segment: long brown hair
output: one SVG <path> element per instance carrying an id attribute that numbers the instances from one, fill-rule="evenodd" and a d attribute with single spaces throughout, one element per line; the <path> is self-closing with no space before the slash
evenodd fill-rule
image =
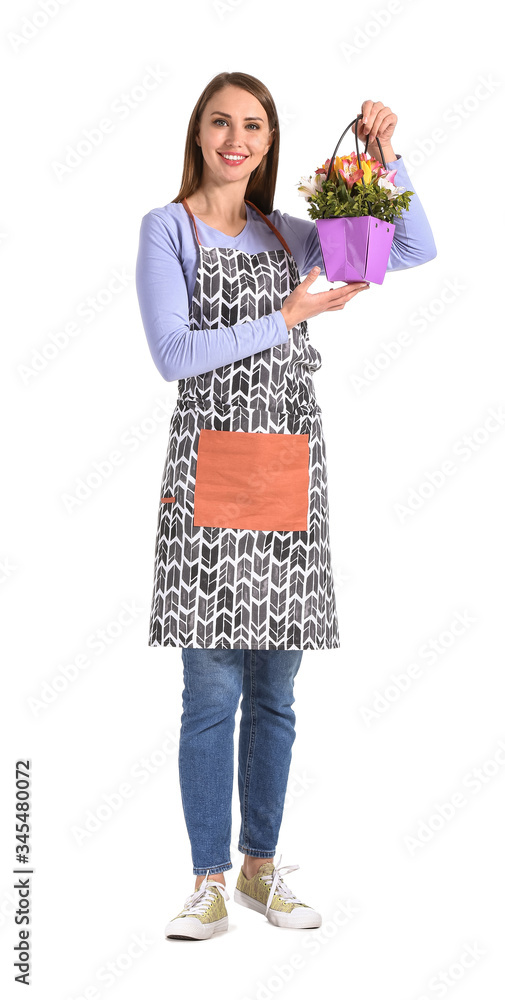
<path id="1" fill-rule="evenodd" d="M 207 103 L 214 93 L 227 85 L 237 86 L 253 94 L 261 104 L 267 116 L 269 130 L 274 129 L 272 141 L 268 151 L 259 164 L 251 173 L 244 197 L 249 200 L 265 214 L 270 214 L 273 209 L 273 201 L 277 175 L 279 147 L 279 128 L 277 112 L 271 93 L 259 79 L 248 74 L 237 72 L 223 72 L 216 75 L 203 90 L 194 108 L 189 121 L 186 139 L 182 180 L 179 193 L 171 202 L 181 202 L 183 198 L 191 196 L 200 186 L 203 170 L 203 156 L 201 148 L 196 141 L 196 127 Z"/>

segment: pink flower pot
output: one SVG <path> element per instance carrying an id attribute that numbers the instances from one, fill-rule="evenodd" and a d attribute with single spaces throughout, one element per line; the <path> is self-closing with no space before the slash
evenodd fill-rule
<path id="1" fill-rule="evenodd" d="M 319 219 L 315 220 L 327 279 L 329 281 L 358 281 L 363 279 L 382 285 L 386 271 L 396 225 L 370 216 Z"/>

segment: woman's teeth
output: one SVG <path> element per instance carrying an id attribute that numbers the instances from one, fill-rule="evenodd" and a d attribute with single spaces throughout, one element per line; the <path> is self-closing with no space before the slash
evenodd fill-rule
<path id="1" fill-rule="evenodd" d="M 234 162 L 240 162 L 246 158 L 247 157 L 243 155 L 227 154 L 220 153 L 221 156 L 225 159 Z"/>

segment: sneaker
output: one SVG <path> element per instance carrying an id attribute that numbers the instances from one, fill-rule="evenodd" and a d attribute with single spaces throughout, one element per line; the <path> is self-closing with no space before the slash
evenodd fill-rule
<path id="1" fill-rule="evenodd" d="M 322 924 L 322 916 L 316 910 L 300 901 L 285 884 L 281 875 L 281 869 L 287 872 L 297 870 L 301 865 L 287 865 L 280 868 L 281 855 L 278 866 L 268 862 L 263 863 L 256 874 L 250 880 L 246 879 L 241 867 L 234 895 L 235 901 L 247 907 L 263 913 L 272 924 L 283 927 L 304 928 L 315 928 Z"/>
<path id="2" fill-rule="evenodd" d="M 204 879 L 198 888 L 187 898 L 183 908 L 178 915 L 167 924 L 165 931 L 165 938 L 180 938 L 198 940 L 207 939 L 217 932 L 228 930 L 228 917 L 224 899 L 229 899 L 229 895 L 224 885 L 214 880 L 208 880 L 208 870 Z"/>

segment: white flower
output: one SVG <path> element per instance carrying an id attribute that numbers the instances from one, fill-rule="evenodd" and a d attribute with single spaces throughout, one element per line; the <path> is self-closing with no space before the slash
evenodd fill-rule
<path id="1" fill-rule="evenodd" d="M 322 191 L 322 183 L 325 178 L 324 174 L 316 174 L 313 179 L 311 174 L 309 177 L 301 177 L 302 184 L 298 187 L 299 194 L 304 197 L 307 201 L 317 193 Z"/>
<path id="2" fill-rule="evenodd" d="M 396 186 L 382 177 L 380 177 L 378 181 L 378 186 L 387 190 L 389 200 L 393 199 L 403 191 L 406 189 L 403 187 Z"/>

